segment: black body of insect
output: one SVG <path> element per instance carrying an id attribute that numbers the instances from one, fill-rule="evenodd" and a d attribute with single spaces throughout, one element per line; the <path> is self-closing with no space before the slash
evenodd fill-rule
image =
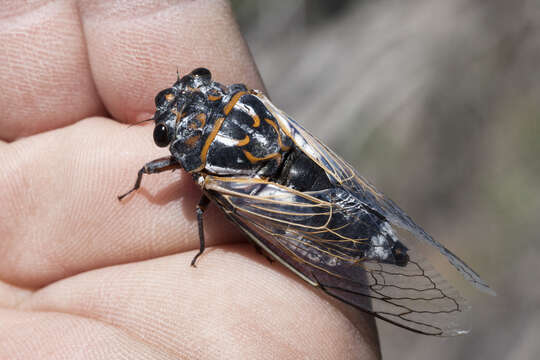
<path id="1" fill-rule="evenodd" d="M 210 71 L 199 67 L 180 79 L 171 87 L 160 92 L 156 97 L 154 140 L 159 147 L 170 147 L 171 156 L 151 161 L 140 170 L 134 187 L 120 199 L 139 187 L 143 175 L 181 168 L 190 173 L 203 190 L 203 196 L 197 208 L 200 242 L 200 250 L 192 261 L 192 266 L 204 250 L 203 213 L 210 200 L 215 201 L 229 219 L 243 230 L 256 245 L 310 284 L 320 288 L 333 297 L 403 328 L 430 335 L 455 335 L 467 333 L 466 326 L 461 323 L 464 314 L 469 308 L 454 288 L 438 275 L 430 265 L 421 261 L 419 256 L 401 234 L 412 235 L 413 242 L 419 240 L 437 248 L 462 275 L 479 289 L 492 293 L 487 284 L 470 268 L 413 222 L 396 204 L 379 192 L 347 163 L 278 108 L 260 91 L 247 89 L 243 84 L 224 86 L 212 80 Z"/>

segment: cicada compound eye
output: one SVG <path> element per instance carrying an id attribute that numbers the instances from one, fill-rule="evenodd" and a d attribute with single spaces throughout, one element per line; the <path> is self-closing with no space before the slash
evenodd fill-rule
<path id="1" fill-rule="evenodd" d="M 202 67 L 200 68 L 194 69 L 191 73 L 191 75 L 195 77 L 200 79 L 203 83 L 208 84 L 211 80 L 211 72 L 207 69 Z"/>
<path id="2" fill-rule="evenodd" d="M 168 129 L 166 125 L 162 124 L 157 124 L 153 132 L 153 138 L 156 145 L 160 147 L 165 147 L 169 145 L 169 138 Z"/>

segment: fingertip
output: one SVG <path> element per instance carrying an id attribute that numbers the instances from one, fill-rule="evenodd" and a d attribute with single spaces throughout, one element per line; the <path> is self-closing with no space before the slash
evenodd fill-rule
<path id="1" fill-rule="evenodd" d="M 242 82 L 253 88 L 262 88 L 262 83 L 246 44 L 239 30 L 229 5 L 226 1 L 204 1 L 182 1 L 164 6 L 161 2 L 146 2 L 135 7 L 120 1 L 86 1 L 80 6 L 88 47 L 89 59 L 98 90 L 107 108 L 114 118 L 124 122 L 133 122 L 143 112 L 151 112 L 154 108 L 153 100 L 156 93 L 174 83 L 177 69 L 183 74 L 202 66 L 210 68 L 216 81 L 226 83 Z"/>

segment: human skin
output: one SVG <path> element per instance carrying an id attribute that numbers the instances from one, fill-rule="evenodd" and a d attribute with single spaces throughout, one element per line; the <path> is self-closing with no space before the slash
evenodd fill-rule
<path id="1" fill-rule="evenodd" d="M 308 285 L 275 262 L 271 264 L 251 247 L 214 205 L 204 214 L 207 249 L 194 268 L 189 265 L 199 246 L 195 210 L 201 191 L 184 171 L 145 176 L 140 190 L 119 203 L 116 196 L 130 189 L 142 164 L 169 153 L 153 144 L 151 126 L 126 127 L 153 114 L 155 94 L 175 81 L 177 68 L 182 74 L 202 65 L 210 69 L 220 83 L 242 82 L 253 88 L 263 88 L 258 72 L 239 32 L 228 4 L 222 1 L 182 1 L 165 5 L 151 1 L 136 3 L 105 1 L 38 1 L 27 3 L 4 0 L 0 9 L 0 164 L 0 359 L 111 359 L 115 358 L 202 359 L 281 358 L 368 359 L 379 358 L 377 335 L 372 317 L 331 299 Z"/>

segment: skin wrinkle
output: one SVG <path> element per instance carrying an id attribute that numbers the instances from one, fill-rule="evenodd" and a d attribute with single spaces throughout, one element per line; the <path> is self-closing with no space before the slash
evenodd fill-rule
<path id="1" fill-rule="evenodd" d="M 124 326 L 114 323 L 113 318 L 93 316 L 91 316 L 89 312 L 80 311 L 75 313 L 67 311 L 55 306 L 49 308 L 45 306 L 34 307 L 30 306 L 31 311 L 35 311 L 37 310 L 41 312 L 52 313 L 57 313 L 83 319 L 88 320 L 94 321 L 107 326 L 110 326 L 124 333 L 133 339 L 141 341 L 147 345 L 157 349 L 162 349 L 159 345 L 146 340 L 145 336 L 137 335 L 136 333 L 129 331 L 129 329 Z M 33 301 L 27 301 L 26 303 L 18 306 L 18 308 L 24 310 L 28 311 L 27 304 Z M 167 353 L 173 355 L 177 355 L 173 349 L 165 349 Z M 39 291 L 34 294 L 39 296 L 41 292 Z"/>
<path id="2" fill-rule="evenodd" d="M 145 16 L 152 16 L 160 13 L 164 11 L 171 12 L 175 7 L 179 10 L 186 10 L 178 13 L 187 13 L 195 9 L 207 11 L 209 5 L 215 6 L 214 13 L 226 12 L 230 15 L 230 8 L 227 1 L 219 0 L 200 0 L 196 1 L 190 0 L 169 0 L 165 1 L 153 0 L 146 0 L 135 2 L 120 0 L 105 1 L 85 0 L 79 2 L 79 6 L 84 13 L 86 18 L 93 20 L 95 18 L 108 20 L 112 18 L 115 21 L 128 21 L 134 18 L 141 18 Z"/>
<path id="3" fill-rule="evenodd" d="M 0 308 L 15 308 L 30 298 L 35 291 L 31 289 L 27 289 L 10 284 L 1 280 L 0 281 Z"/>
<path id="4" fill-rule="evenodd" d="M 141 307 L 140 301 L 161 297 L 159 288 L 171 288 L 171 296 L 186 286 L 187 294 L 200 294 L 191 300 L 178 298 L 178 309 L 191 308 L 190 303 L 197 304 L 199 309 L 189 316 L 190 321 L 207 323 L 206 315 L 200 318 L 201 314 L 223 314 L 224 320 L 217 319 L 213 321 L 227 321 L 231 311 L 246 315 L 238 321 L 247 326 L 239 328 L 234 324 L 234 330 L 248 336 L 255 333 L 266 338 L 273 343 L 275 348 L 285 338 L 272 336 L 280 325 L 272 321 L 276 316 L 271 310 L 261 317 L 262 323 L 253 323 L 248 327 L 245 322 L 254 314 L 253 309 L 282 308 L 284 301 L 290 302 L 296 309 L 323 308 L 322 317 L 348 323 L 348 320 L 325 300 L 316 295 L 316 290 L 300 282 L 283 268 L 269 268 L 265 260 L 258 257 L 246 245 L 220 248 L 218 254 L 208 255 L 205 269 L 187 271 L 183 273 L 178 270 L 186 266 L 193 253 L 189 253 L 151 260 L 142 263 L 141 275 L 143 280 L 139 281 L 133 264 L 121 265 L 113 268 L 113 275 L 106 281 L 94 285 L 99 278 L 96 274 L 104 270 L 79 275 L 85 285 L 74 287 L 69 296 L 55 299 L 50 298 L 55 292 L 64 293 L 70 289 L 69 285 L 74 279 L 65 280 L 36 292 L 34 297 L 18 308 L 23 310 L 68 312 L 85 317 L 90 313 L 97 314 L 91 317 L 98 321 L 104 321 L 122 329 L 136 321 L 144 324 L 136 335 L 157 346 L 163 346 L 163 342 L 183 335 L 190 326 L 183 325 L 181 313 L 162 325 L 155 325 L 151 323 L 176 302 L 168 300 L 162 303 L 150 301 L 150 308 Z M 239 272 L 245 276 L 240 283 L 234 280 L 235 270 L 230 277 L 229 272 L 218 271 L 219 267 L 251 270 Z M 321 335 L 327 332 L 324 321 L 312 322 L 306 324 L 318 329 Z M 253 276 L 255 268 L 267 273 L 266 281 L 259 281 Z M 305 326 L 298 323 L 299 329 L 287 328 L 288 333 L 305 333 Z M 210 341 L 221 336 L 222 332 L 211 331 L 208 335 Z M 219 283 L 208 288 L 207 282 L 210 278 L 218 277 Z M 118 301 L 119 293 L 138 300 L 134 302 L 128 300 Z M 200 303 L 201 299 L 211 299 L 217 293 L 221 294 L 217 301 Z M 149 283 L 152 273 L 158 275 L 158 282 Z M 257 294 L 255 298 L 256 302 L 244 300 L 252 293 Z M 282 284 L 283 289 L 276 292 L 275 283 Z M 164 305 L 164 309 L 160 311 L 151 308 Z M 163 268 L 171 269 L 170 273 L 162 273 Z M 311 346 L 319 347 L 318 342 L 313 342 Z M 122 291 L 111 292 L 120 286 Z M 197 288 L 203 288 L 204 292 L 200 293 Z M 201 340 L 195 339 L 191 341 L 204 341 L 204 336 Z M 226 309 L 234 305 L 234 310 Z M 225 288 L 228 292 L 219 292 Z M 246 252 L 253 256 L 246 257 Z M 180 280 L 175 280 L 177 273 Z M 285 292 L 288 298 L 282 297 Z M 163 332 L 155 332 L 162 328 Z M 244 291 L 238 291 L 240 286 Z M 132 304 L 128 309 L 126 304 Z M 186 342 L 178 342 L 182 345 Z"/>
<path id="5" fill-rule="evenodd" d="M 84 39 L 81 38 L 80 24 L 74 15 L 76 9 L 71 2 L 58 1 L 45 4 L 34 11 L 21 11 L 19 17 L 0 20 L 0 61 L 3 65 L 0 69 L 0 78 L 9 79 L 13 87 L 10 92 L 13 96 L 9 97 L 5 95 L 0 99 L 0 138 L 10 140 L 66 125 L 86 116 L 103 113 L 102 105 L 94 98 L 95 90 L 88 68 Z M 45 91 L 49 84 L 59 84 L 55 92 Z"/>
<path id="6" fill-rule="evenodd" d="M 50 9 L 54 7 L 58 1 L 44 0 L 28 1 L 8 0 L 4 0 L 0 9 L 0 22 L 4 26 L 17 26 L 23 22 L 32 19 L 33 15 L 43 18 L 52 15 L 46 12 L 51 11 Z"/>
<path id="7" fill-rule="evenodd" d="M 117 325 L 112 322 L 109 322 L 104 319 L 94 318 L 87 314 L 83 315 L 54 310 L 50 311 L 46 309 L 41 309 L 40 312 L 53 313 L 57 313 L 66 316 L 75 318 L 80 319 L 84 321 L 88 321 L 95 322 L 103 326 L 110 327 L 119 331 L 124 334 L 128 337 L 153 349 L 157 352 L 165 353 L 169 355 L 174 359 L 178 358 L 180 356 L 180 352 L 173 349 L 160 347 L 159 345 L 153 344 L 142 337 L 131 331 L 127 328 L 123 327 Z"/>
<path id="8" fill-rule="evenodd" d="M 39 315 L 43 315 L 47 316 L 57 314 L 63 317 L 67 317 L 69 322 L 69 320 L 88 322 L 93 323 L 101 327 L 106 327 L 114 331 L 117 331 L 123 334 L 129 339 L 134 340 L 134 342 L 139 343 L 153 350 L 153 354 L 154 356 L 158 354 L 170 355 L 172 357 L 165 357 L 168 358 L 177 359 L 181 355 L 174 352 L 167 351 L 148 342 L 143 338 L 140 337 L 126 329 L 119 327 L 112 323 L 107 322 L 100 319 L 95 319 L 91 317 L 82 315 L 59 311 L 49 311 L 44 309 L 40 311 Z M 32 312 L 21 310 L 15 310 L 18 311 L 23 311 L 27 314 L 33 313 Z"/>

